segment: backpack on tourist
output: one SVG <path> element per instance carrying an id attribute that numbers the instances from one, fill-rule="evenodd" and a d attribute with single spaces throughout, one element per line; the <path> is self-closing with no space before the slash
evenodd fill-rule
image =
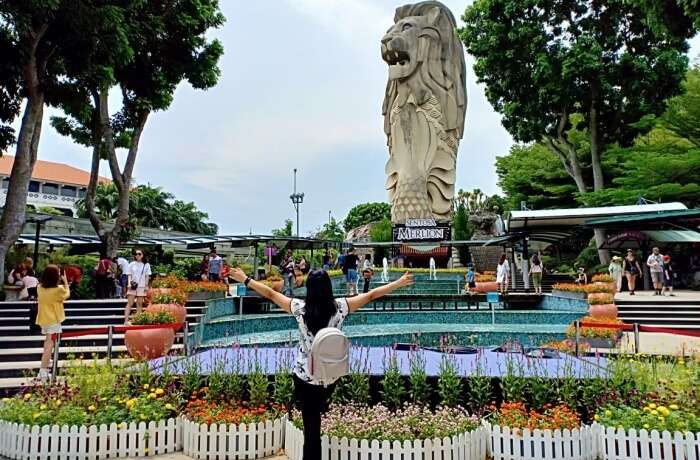
<path id="1" fill-rule="evenodd" d="M 339 329 L 334 327 L 327 327 L 319 330 L 315 336 L 310 350 L 306 350 L 309 361 L 309 370 L 312 381 L 325 385 L 331 384 L 349 373 L 349 356 L 350 342 L 343 332 Z M 306 343 L 303 339 L 304 348 L 306 348 Z"/>

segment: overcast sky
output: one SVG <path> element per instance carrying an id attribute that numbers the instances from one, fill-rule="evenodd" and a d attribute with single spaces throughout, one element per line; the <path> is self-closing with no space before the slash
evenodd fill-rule
<path id="1" fill-rule="evenodd" d="M 306 193 L 301 209 L 301 234 L 307 234 L 327 221 L 329 211 L 340 220 L 354 204 L 386 200 L 384 167 L 388 154 L 382 126 L 381 107 L 388 69 L 380 57 L 379 40 L 393 22 L 394 8 L 406 2 L 394 0 L 220 0 L 227 22 L 214 35 L 223 42 L 225 53 L 220 63 L 222 75 L 218 85 L 207 92 L 197 91 L 184 84 L 179 87 L 169 111 L 151 114 L 143 136 L 135 171 L 135 181 L 161 186 L 184 201 L 193 201 L 220 226 L 220 234 L 253 233 L 265 234 L 295 214 L 289 197 L 292 191 L 292 169 L 298 168 L 299 191 Z M 483 88 L 476 85 L 471 60 L 467 55 L 468 104 L 465 131 L 458 154 L 457 188 L 471 189 L 477 187 L 490 194 L 497 192 L 494 158 L 507 152 L 512 140 L 484 96 Z M 58 135 L 46 122 L 38 158 L 63 162 L 89 170 L 91 152 Z M 443 1 L 459 19 L 469 0 L 447 0 Z"/>

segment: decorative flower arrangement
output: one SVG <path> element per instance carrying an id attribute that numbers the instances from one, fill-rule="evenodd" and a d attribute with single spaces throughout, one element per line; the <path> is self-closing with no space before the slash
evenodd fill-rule
<path id="1" fill-rule="evenodd" d="M 564 339 L 566 340 L 548 342 L 542 345 L 543 348 L 547 348 L 556 350 L 565 353 L 571 354 L 575 353 L 575 344 L 574 340 L 570 339 Z M 590 348 L 588 343 L 583 342 L 579 344 L 579 352 L 587 352 Z"/>
<path id="2" fill-rule="evenodd" d="M 175 289 L 171 291 L 166 293 L 158 293 L 154 294 L 151 298 L 151 304 L 175 304 L 184 306 L 187 302 L 187 294 L 181 290 Z"/>
<path id="3" fill-rule="evenodd" d="M 475 277 L 476 282 L 494 282 L 496 281 L 496 277 L 494 273 L 490 273 L 486 272 L 481 274 L 476 274 Z"/>
<path id="4" fill-rule="evenodd" d="M 151 287 L 156 288 L 160 288 L 175 289 L 180 288 L 183 284 L 183 280 L 174 275 L 166 275 L 168 276 L 157 277 L 150 283 Z"/>
<path id="5" fill-rule="evenodd" d="M 525 404 L 521 402 L 509 402 L 502 404 L 498 410 L 494 412 L 492 420 L 494 424 L 501 426 L 506 426 L 512 428 L 533 430 L 538 429 L 543 430 L 547 429 L 551 430 L 560 429 L 558 430 L 579 428 L 581 425 L 581 420 L 578 414 L 573 410 L 564 404 L 553 406 L 550 404 L 545 404 L 540 412 L 533 409 L 529 411 L 525 408 Z"/>
<path id="6" fill-rule="evenodd" d="M 682 408 L 676 404 L 662 405 L 651 402 L 646 404 L 642 408 L 625 405 L 619 406 L 607 406 L 599 410 L 594 417 L 596 421 L 607 427 L 622 428 L 626 430 L 633 428 L 637 430 L 641 429 L 662 431 L 667 430 L 673 432 L 677 431 L 684 432 L 700 432 L 700 416 L 696 415 L 697 408 Z"/>
<path id="7" fill-rule="evenodd" d="M 586 286 L 582 284 L 568 283 L 557 283 L 552 286 L 552 289 L 565 292 L 582 293 L 587 293 Z"/>
<path id="8" fill-rule="evenodd" d="M 587 327 L 584 326 L 580 327 L 580 337 L 589 338 L 616 339 L 621 333 L 621 329 L 604 327 Z M 581 322 L 618 325 L 622 326 L 624 324 L 622 320 L 616 318 L 585 316 L 580 319 Z M 567 337 L 572 338 L 576 335 L 575 324 L 570 324 L 567 328 L 566 333 Z"/>
<path id="9" fill-rule="evenodd" d="M 175 316 L 168 311 L 162 310 L 156 311 L 143 311 L 133 316 L 131 322 L 132 325 L 151 325 L 172 324 L 177 322 Z"/>
<path id="10" fill-rule="evenodd" d="M 604 293 L 596 293 L 588 295 L 588 301 L 589 305 L 597 305 L 614 304 L 614 297 L 612 294 Z"/>
<path id="11" fill-rule="evenodd" d="M 608 283 L 613 283 L 614 279 L 609 274 L 599 273 L 592 276 L 591 281 L 595 283 L 595 282 Z"/>
<path id="12" fill-rule="evenodd" d="M 188 419 L 200 424 L 230 424 L 253 423 L 263 422 L 276 419 L 282 416 L 286 411 L 283 406 L 276 404 L 261 405 L 256 407 L 250 407 L 244 403 L 237 404 L 226 401 L 214 401 L 197 397 L 189 400 L 184 410 L 184 414 Z"/>
<path id="13" fill-rule="evenodd" d="M 323 416 L 321 425 L 322 433 L 332 436 L 372 440 L 409 441 L 449 437 L 477 429 L 480 423 L 479 418 L 468 414 L 462 407 L 439 407 L 433 411 L 424 406 L 415 404 L 407 404 L 393 412 L 382 404 L 369 406 L 350 403 L 346 405 L 332 404 L 327 413 Z M 293 418 L 294 424 L 301 429 L 302 425 L 300 414 L 296 413 Z"/>

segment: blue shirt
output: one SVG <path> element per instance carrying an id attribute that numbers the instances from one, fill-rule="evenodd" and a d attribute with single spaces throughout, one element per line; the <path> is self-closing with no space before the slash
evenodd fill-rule
<path id="1" fill-rule="evenodd" d="M 223 264 L 223 260 L 221 257 L 217 256 L 209 259 L 208 272 L 212 274 L 219 274 L 222 268 Z"/>
<path id="2" fill-rule="evenodd" d="M 466 275 L 466 279 L 468 283 L 474 282 L 475 275 L 473 271 L 468 271 Z"/>

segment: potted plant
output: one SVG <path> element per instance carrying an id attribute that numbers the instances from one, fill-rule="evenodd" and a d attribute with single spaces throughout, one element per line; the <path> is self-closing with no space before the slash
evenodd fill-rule
<path id="1" fill-rule="evenodd" d="M 560 297 L 575 299 L 580 299 L 585 300 L 587 297 L 587 293 L 585 285 L 581 285 L 573 283 L 555 283 L 552 288 L 552 295 Z"/>
<path id="2" fill-rule="evenodd" d="M 614 347 L 621 335 L 623 329 L 614 327 L 590 327 L 582 326 L 580 329 L 580 336 L 585 343 L 591 348 L 610 348 Z M 624 323 L 620 320 L 615 318 L 584 316 L 579 320 L 584 323 L 594 323 L 616 325 L 622 326 Z M 566 334 L 568 338 L 575 338 L 575 325 L 572 324 L 567 327 Z"/>
<path id="3" fill-rule="evenodd" d="M 618 314 L 618 309 L 614 302 L 614 295 L 607 293 L 592 293 L 588 295 L 589 310 L 589 314 L 591 317 L 602 318 L 617 318 Z"/>
<path id="4" fill-rule="evenodd" d="M 407 404 L 396 410 L 392 411 L 382 404 L 371 406 L 360 404 L 351 404 L 345 405 L 333 404 L 322 420 L 322 438 L 323 458 L 357 458 L 368 453 L 373 458 L 384 458 L 405 456 L 415 458 L 435 458 L 478 459 L 486 459 L 487 435 L 487 428 L 481 424 L 477 417 L 467 414 L 464 409 L 457 407 L 440 407 L 433 411 L 423 405 Z M 300 415 L 296 414 L 287 424 L 285 436 L 285 452 L 290 460 L 301 460 L 303 449 L 303 425 Z"/>
<path id="5" fill-rule="evenodd" d="M 269 287 L 278 292 L 282 292 L 284 288 L 284 282 L 283 278 L 279 275 L 275 274 L 271 274 L 264 280 L 262 282 Z"/>
<path id="6" fill-rule="evenodd" d="M 150 305 L 145 310 L 150 312 L 167 311 L 173 314 L 176 323 L 182 323 L 186 320 L 187 312 L 185 305 L 187 300 L 187 295 L 183 292 L 179 290 L 170 290 L 170 292 L 162 293 L 158 293 L 152 296 Z"/>
<path id="7" fill-rule="evenodd" d="M 508 459 L 509 460 L 537 458 L 541 459 L 552 458 L 564 458 L 568 460 L 591 460 L 596 458 L 596 431 L 590 426 L 582 425 L 579 415 L 565 404 L 546 405 L 540 410 L 527 410 L 523 402 L 506 402 L 494 413 L 489 426 L 491 433 L 491 454 L 494 460 Z M 561 457 L 551 457 L 551 452 L 568 453 Z"/>
<path id="8" fill-rule="evenodd" d="M 130 329 L 125 332 L 124 339 L 126 347 L 131 356 L 138 360 L 149 360 L 161 357 L 168 353 L 173 345 L 175 332 L 173 327 L 160 327 L 158 328 Z M 150 311 L 144 311 L 134 316 L 132 320 L 132 325 L 138 326 L 161 325 L 171 325 L 176 323 L 176 319 L 174 315 L 168 311 L 159 310 L 154 312 Z"/>
<path id="9" fill-rule="evenodd" d="M 495 274 L 488 272 L 483 273 L 475 275 L 476 285 L 475 291 L 480 293 L 493 292 L 497 291 L 497 286 Z"/>
<path id="10" fill-rule="evenodd" d="M 224 297 L 226 290 L 226 286 L 223 282 L 201 281 L 189 282 L 184 286 L 184 290 L 189 294 L 189 300 L 209 300 Z"/>

